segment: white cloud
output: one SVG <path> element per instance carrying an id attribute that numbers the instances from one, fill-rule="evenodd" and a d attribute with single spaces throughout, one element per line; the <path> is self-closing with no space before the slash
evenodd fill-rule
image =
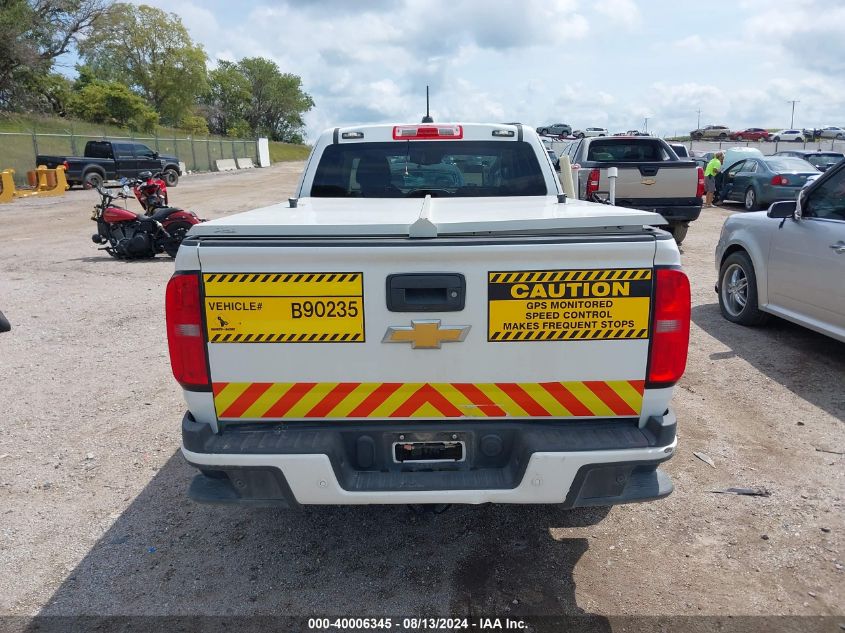
<path id="1" fill-rule="evenodd" d="M 792 0 L 789 4 L 757 0 L 712 5 L 691 17 L 691 9 L 668 0 L 394 0 L 374 0 L 364 5 L 346 0 L 245 0 L 240 6 L 220 0 L 186 0 L 174 6 L 169 0 L 139 0 L 179 13 L 194 39 L 202 43 L 212 60 L 262 56 L 275 60 L 283 71 L 298 74 L 317 105 L 306 117 L 309 138 L 328 126 L 385 121 L 418 121 L 423 112 L 426 83 L 432 86 L 432 112 L 437 119 L 520 121 L 533 126 L 562 120 L 578 128 L 601 124 L 616 131 L 643 127 L 643 118 L 649 116 L 649 129 L 669 133 L 693 130 L 700 107 L 702 124 L 720 123 L 736 127 L 789 125 L 789 99 L 801 99 L 796 109 L 796 125 L 845 124 L 845 87 L 840 80 L 845 72 L 845 4 L 839 0 Z M 711 24 L 723 25 L 715 34 Z"/>
<path id="2" fill-rule="evenodd" d="M 595 6 L 596 11 L 612 22 L 630 28 L 638 26 L 642 22 L 642 17 L 638 5 L 632 0 L 600 0 Z"/>

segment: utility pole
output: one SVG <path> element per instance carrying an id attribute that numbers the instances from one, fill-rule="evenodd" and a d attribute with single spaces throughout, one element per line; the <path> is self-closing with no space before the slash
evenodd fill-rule
<path id="1" fill-rule="evenodd" d="M 791 119 L 790 128 L 791 130 L 794 126 L 794 118 L 795 104 L 801 102 L 798 100 L 792 100 L 788 101 L 792 104 L 792 112 Z"/>
<path id="2" fill-rule="evenodd" d="M 648 133 L 648 121 L 650 117 L 644 117 L 644 132 Z"/>
<path id="3" fill-rule="evenodd" d="M 701 110 L 700 108 L 696 111 L 697 113 L 697 124 L 696 129 L 700 129 L 700 120 Z"/>

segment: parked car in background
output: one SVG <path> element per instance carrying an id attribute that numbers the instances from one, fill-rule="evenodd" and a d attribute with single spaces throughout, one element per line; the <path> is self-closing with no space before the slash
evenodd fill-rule
<path id="1" fill-rule="evenodd" d="M 727 126 L 717 125 L 708 125 L 703 128 L 691 131 L 690 135 L 693 140 L 712 139 L 727 140 L 731 134 L 731 130 Z"/>
<path id="2" fill-rule="evenodd" d="M 796 149 L 794 150 L 786 150 L 777 152 L 774 156 L 791 156 L 804 159 L 821 171 L 825 171 L 836 164 L 845 157 L 845 154 L 839 152 L 815 150 Z"/>
<path id="3" fill-rule="evenodd" d="M 786 129 L 775 133 L 771 136 L 771 140 L 775 142 L 786 141 L 804 142 L 805 138 L 803 130 L 793 129 Z"/>
<path id="4" fill-rule="evenodd" d="M 823 138 L 834 139 L 838 140 L 845 139 L 845 128 L 837 126 L 828 126 L 823 128 L 819 132 L 818 137 Z"/>
<path id="5" fill-rule="evenodd" d="M 554 150 L 547 148 L 546 150 L 549 157 L 556 171 L 560 171 L 560 160 L 558 156 Z"/>
<path id="6" fill-rule="evenodd" d="M 732 132 L 729 136 L 730 140 L 742 141 L 746 140 L 751 141 L 768 141 L 770 137 L 770 133 L 768 130 L 761 128 L 747 128 L 743 130 Z"/>
<path id="7" fill-rule="evenodd" d="M 577 130 L 572 133 L 576 138 L 595 137 L 599 137 L 608 136 L 608 131 L 606 128 L 592 127 L 588 127 L 583 130 Z"/>
<path id="8" fill-rule="evenodd" d="M 776 202 L 765 212 L 732 215 L 725 221 L 715 254 L 718 279 L 716 288 L 723 317 L 732 322 L 748 326 L 760 325 L 772 314 L 845 342 L 845 242 L 845 160 L 819 176 L 817 180 L 802 190 L 797 201 Z"/>
<path id="9" fill-rule="evenodd" d="M 570 125 L 562 123 L 557 123 L 536 128 L 537 133 L 541 135 L 554 136 L 568 136 L 572 134 L 572 128 Z"/>
<path id="10" fill-rule="evenodd" d="M 725 169 L 719 198 L 724 201 L 735 201 L 742 202 L 746 210 L 753 211 L 777 201 L 795 200 L 809 176 L 819 173 L 817 169 L 805 160 L 793 157 L 769 156 L 760 158 L 750 158 L 740 161 Z"/>

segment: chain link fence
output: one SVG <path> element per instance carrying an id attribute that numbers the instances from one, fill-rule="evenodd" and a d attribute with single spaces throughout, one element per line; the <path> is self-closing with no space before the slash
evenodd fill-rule
<path id="1" fill-rule="evenodd" d="M 257 139 L 233 139 L 205 136 L 116 136 L 108 135 L 40 133 L 34 132 L 0 132 L 0 170 L 14 168 L 16 183 L 25 184 L 27 172 L 36 168 L 36 155 L 83 156 L 86 142 L 93 140 L 110 140 L 140 142 L 163 155 L 176 156 L 187 171 L 216 171 L 216 161 L 223 159 L 242 159 L 251 158 L 254 164 L 258 164 Z"/>

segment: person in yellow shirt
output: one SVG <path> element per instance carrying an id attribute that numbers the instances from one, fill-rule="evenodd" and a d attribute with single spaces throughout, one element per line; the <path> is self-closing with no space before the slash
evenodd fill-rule
<path id="1" fill-rule="evenodd" d="M 714 207 L 713 203 L 713 199 L 716 188 L 716 176 L 721 172 L 722 162 L 724 159 L 724 152 L 720 151 L 715 153 L 714 157 L 707 164 L 704 172 L 705 178 L 705 194 L 706 198 L 705 207 Z"/>

